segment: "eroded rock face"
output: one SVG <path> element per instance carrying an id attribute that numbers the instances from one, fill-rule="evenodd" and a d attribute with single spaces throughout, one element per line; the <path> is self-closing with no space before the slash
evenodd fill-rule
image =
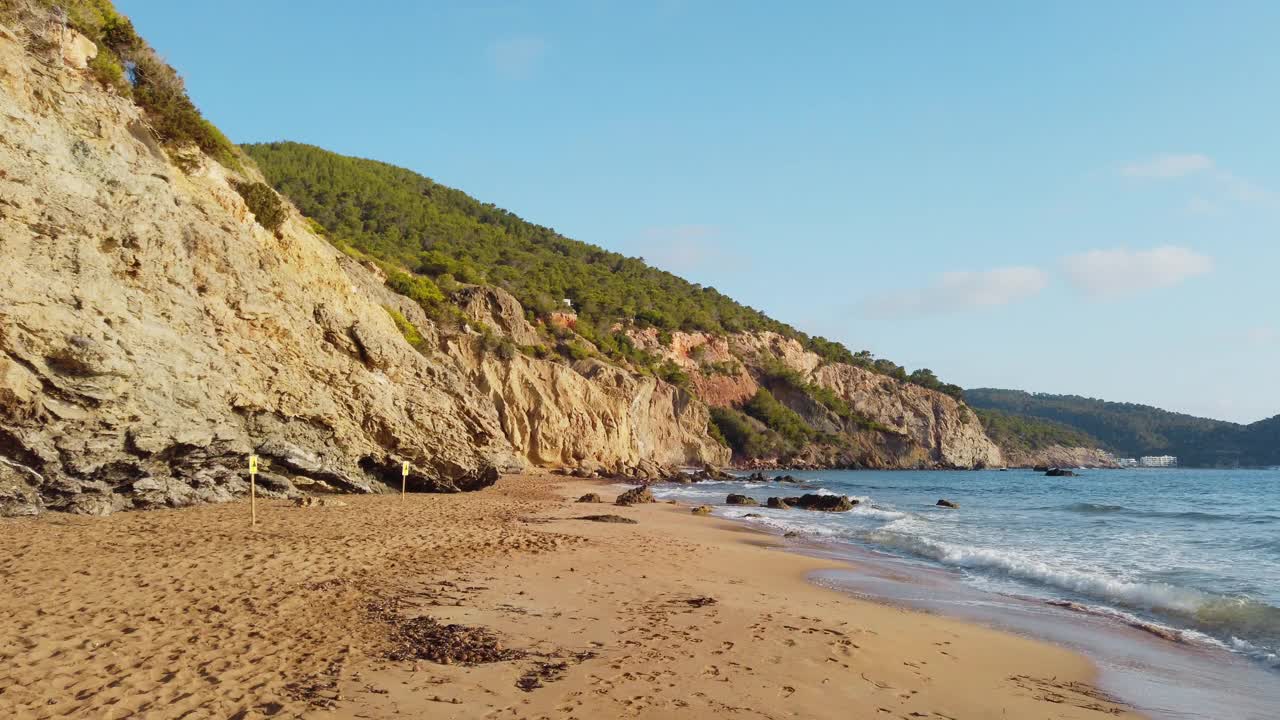
<path id="1" fill-rule="evenodd" d="M 950 396 L 849 365 L 833 363 L 818 368 L 813 375 L 814 381 L 834 391 L 856 411 L 903 434 L 925 451 L 929 464 L 946 467 L 988 467 L 1002 464 L 1000 449 L 987 437 L 979 420 L 973 412 Z"/>
<path id="2" fill-rule="evenodd" d="M 1003 450 L 1004 461 L 1011 467 L 1044 467 L 1047 471 L 1049 467 L 1113 468 L 1118 466 L 1113 455 L 1098 448 L 1055 446 L 1031 451 Z"/>
<path id="3" fill-rule="evenodd" d="M 511 362 L 475 353 L 470 337 L 444 336 L 416 305 L 386 290 L 376 272 L 344 257 L 292 215 L 277 234 L 262 229 L 228 182 L 229 171 L 191 151 L 196 167 L 184 173 L 171 164 L 136 106 L 96 85 L 75 63 L 51 66 L 30 56 L 16 32 L 0 28 L 0 460 L 0 513 L 29 513 L 46 508 L 88 513 L 227 500 L 247 492 L 246 457 L 256 452 L 271 469 L 259 477 L 266 493 L 399 491 L 401 461 L 411 462 L 410 491 L 474 490 L 532 462 L 578 466 L 587 461 L 634 473 L 666 463 L 725 462 L 728 455 L 705 436 L 706 407 L 667 384 L 591 368 L 580 370 L 521 357 Z M 510 295 L 477 293 L 492 320 L 519 342 L 529 330 Z M 425 341 L 417 350 L 403 338 L 382 305 L 395 307 L 416 323 Z"/>
<path id="4" fill-rule="evenodd" d="M 785 459 L 787 467 L 935 468 L 999 466 L 1003 460 L 999 449 L 990 441 L 976 416 L 966 406 L 947 395 L 847 364 L 826 362 L 794 339 L 770 331 L 741 333 L 721 339 L 700 333 L 670 332 L 670 341 L 663 345 L 655 329 L 630 331 L 629 335 L 637 346 L 674 363 L 689 374 L 695 394 L 709 405 L 722 407 L 743 405 L 760 387 L 758 379 L 765 363 L 781 363 L 804 379 L 833 391 L 858 414 L 889 429 L 890 433 L 860 431 L 806 395 L 783 388 L 772 388 L 778 400 L 800 414 L 811 426 L 823 433 L 845 433 L 846 441 L 841 449 L 810 445 L 797 456 Z"/>

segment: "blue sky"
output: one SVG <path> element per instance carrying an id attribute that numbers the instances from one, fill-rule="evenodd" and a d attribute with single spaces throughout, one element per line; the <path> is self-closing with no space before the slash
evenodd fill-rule
<path id="1" fill-rule="evenodd" d="M 181 72 L 204 113 L 238 142 L 290 139 L 408 167 L 573 237 L 646 259 L 794 324 L 969 387 L 1012 387 L 1143 403 L 1246 422 L 1280 413 L 1280 97 L 1275 90 L 1280 2 L 858 3 L 666 2 L 315 2 L 221 1 L 116 0 L 142 33 Z"/>

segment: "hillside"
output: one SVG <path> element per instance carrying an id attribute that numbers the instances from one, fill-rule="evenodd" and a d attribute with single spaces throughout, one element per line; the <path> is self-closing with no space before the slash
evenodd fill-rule
<path id="1" fill-rule="evenodd" d="M 92 514 L 230 500 L 247 492 L 246 456 L 261 455 L 260 492 L 276 498 L 323 492 L 382 493 L 399 484 L 401 463 L 409 462 L 411 491 L 460 492 L 490 485 L 500 473 L 536 466 L 645 479 L 663 477 L 674 466 L 738 462 L 860 467 L 969 467 L 999 463 L 1000 455 L 969 410 L 927 370 L 915 373 L 794 330 L 717 294 L 628 259 L 567 239 L 401 170 L 296 146 L 237 148 L 201 116 L 176 75 L 105 0 L 69 0 L 64 17 L 42 0 L 0 0 L 0 515 L 58 510 Z M 306 217 L 265 182 L 269 178 L 303 206 Z M 563 312 L 562 297 L 570 297 L 579 314 Z"/>
<path id="2" fill-rule="evenodd" d="M 242 146 L 271 184 L 339 243 L 383 261 L 394 263 L 420 276 L 428 285 L 450 289 L 458 282 L 494 285 L 512 293 L 533 316 L 545 316 L 560 308 L 562 299 L 572 300 L 578 333 L 618 358 L 616 325 L 622 323 L 662 330 L 723 334 L 766 330 L 791 338 L 827 361 L 846 363 L 960 397 L 960 387 L 940 382 L 928 369 L 909 374 L 901 366 L 865 351 L 855 353 L 823 337 L 812 337 L 717 292 L 628 257 L 566 237 L 413 172 L 378 161 L 347 157 L 305 144 L 280 142 Z"/>
<path id="3" fill-rule="evenodd" d="M 1196 467 L 1268 466 L 1280 463 L 1280 416 L 1248 425 L 1244 425 L 1172 412 L 1145 405 L 1111 402 L 1077 396 L 1030 393 L 1022 391 L 982 388 L 966 390 L 966 399 L 975 408 L 1052 421 L 1095 437 L 1107 448 L 1121 456 L 1134 457 L 1145 455 L 1176 455 L 1182 465 Z"/>
<path id="4" fill-rule="evenodd" d="M 991 409 L 974 408 L 987 435 L 1001 448 L 1005 463 L 1010 466 L 1091 467 L 1113 467 L 1115 462 L 1101 441 L 1077 429 L 1061 423 L 1025 415 L 1017 415 Z"/>
<path id="5" fill-rule="evenodd" d="M 964 466 L 997 462 L 998 455 L 963 407 L 959 387 L 942 383 L 927 369 L 908 374 L 894 363 L 801 332 L 717 293 L 632 259 L 563 236 L 410 171 L 375 161 L 341 156 L 315 147 L 293 143 L 271 143 L 243 148 L 276 189 L 291 200 L 335 246 L 356 260 L 378 266 L 435 319 L 445 323 L 476 284 L 508 290 L 522 305 L 529 328 L 514 345 L 527 354 L 573 362 L 593 357 L 682 386 L 714 409 L 715 436 L 730 446 L 739 462 L 854 467 Z M 910 407 L 884 407 L 876 393 L 913 397 Z M 852 376 L 876 376 L 875 382 L 845 382 Z M 504 320 L 484 322 L 484 328 L 513 326 Z"/>

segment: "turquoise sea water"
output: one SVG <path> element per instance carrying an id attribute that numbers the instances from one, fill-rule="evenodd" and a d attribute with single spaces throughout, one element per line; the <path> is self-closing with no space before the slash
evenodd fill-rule
<path id="1" fill-rule="evenodd" d="M 1179 652 L 1197 651 L 1194 662 L 1238 663 L 1249 668 L 1248 690 L 1259 682 L 1275 684 L 1257 697 L 1280 693 L 1280 470 L 1082 470 L 1077 478 L 1053 478 L 1029 471 L 790 471 L 806 488 L 774 483 L 723 482 L 656 486 L 658 496 L 723 506 L 727 492 L 743 493 L 763 501 L 769 496 L 812 492 L 848 495 L 863 502 L 848 514 L 720 506 L 716 514 L 733 518 L 759 513 L 745 521 L 775 532 L 793 532 L 824 551 L 862 561 L 880 559 L 951 584 L 965 606 L 1016 599 L 1025 607 L 1044 606 L 1043 601 L 1071 602 L 1071 611 L 1095 625 L 1109 623 L 1128 629 L 1137 625 L 1174 635 Z M 1221 715 L 1203 708 L 1168 717 L 1254 717 L 1247 713 Z M 870 594 L 894 592 L 850 578 L 846 585 Z M 959 502 L 959 511 L 935 506 L 940 497 Z M 920 599 L 950 592 L 936 585 Z"/>

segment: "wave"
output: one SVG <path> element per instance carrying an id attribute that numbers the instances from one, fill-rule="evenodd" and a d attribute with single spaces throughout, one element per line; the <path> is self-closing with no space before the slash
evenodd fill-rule
<path id="1" fill-rule="evenodd" d="M 866 540 L 881 546 L 904 551 L 952 567 L 986 572 L 1098 600 L 1114 606 L 1148 612 L 1199 632 L 1223 638 L 1237 637 L 1250 639 L 1272 647 L 1280 647 L 1280 608 L 1248 598 L 1222 596 L 1191 588 L 1162 583 L 1138 582 L 1113 577 L 1103 573 L 1059 567 L 1017 552 L 948 543 L 901 532 L 896 522 L 865 535 Z M 1274 652 L 1259 645 L 1259 652 Z"/>
<path id="2" fill-rule="evenodd" d="M 1041 510 L 1059 510 L 1083 514 L 1098 515 L 1116 514 L 1136 517 L 1195 520 L 1209 522 L 1247 522 L 1254 523 L 1280 520 L 1280 516 L 1271 514 L 1241 515 L 1220 514 L 1200 511 L 1173 511 L 1145 510 L 1119 505 L 1100 504 L 1084 502 L 1079 502 L 1061 506 L 1049 506 L 1037 508 Z"/>

